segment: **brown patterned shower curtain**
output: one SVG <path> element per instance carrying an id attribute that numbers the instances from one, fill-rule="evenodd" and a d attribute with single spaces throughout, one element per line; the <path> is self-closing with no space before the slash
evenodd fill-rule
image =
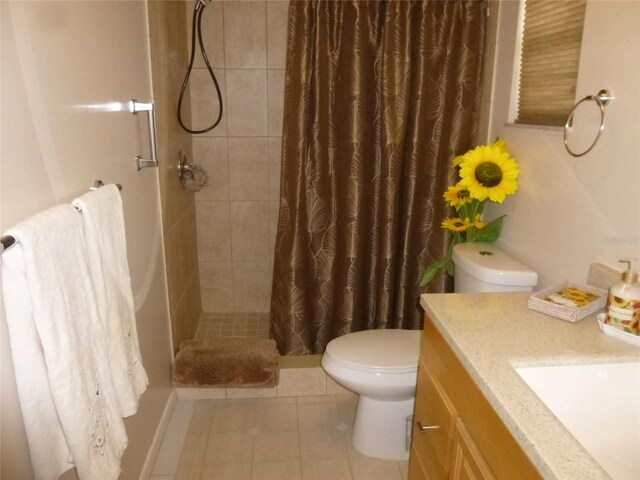
<path id="1" fill-rule="evenodd" d="M 448 239 L 439 225 L 449 212 L 442 195 L 453 179 L 450 159 L 474 146 L 480 99 L 486 8 L 483 0 L 368 1 L 356 0 L 330 1 L 291 1 L 287 55 L 280 211 L 275 254 L 270 327 L 282 354 L 322 353 L 329 340 L 352 331 L 379 328 L 422 328 L 422 315 L 418 307 L 420 275 L 426 265 L 443 255 Z M 441 276 L 428 291 L 450 290 L 450 280 Z"/>

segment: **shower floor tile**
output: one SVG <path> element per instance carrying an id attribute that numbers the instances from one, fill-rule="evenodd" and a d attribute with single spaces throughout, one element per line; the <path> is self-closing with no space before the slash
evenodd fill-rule
<path id="1" fill-rule="evenodd" d="M 198 325 L 195 336 L 195 340 L 205 340 L 211 337 L 232 337 L 255 338 L 269 338 L 269 313 L 203 313 Z"/>
<path id="2" fill-rule="evenodd" d="M 237 400 L 178 400 L 172 415 L 188 426 L 185 432 L 169 428 L 163 442 L 181 453 L 169 461 L 161 456 L 169 450 L 161 448 L 151 480 L 179 480 L 407 480 L 407 461 L 384 461 L 361 455 L 350 446 L 351 423 L 345 424 L 344 419 L 352 419 L 356 407 L 355 394 L 313 397 L 256 398 Z M 223 425 L 218 421 L 224 418 L 230 420 Z M 185 418 L 185 412 L 191 412 L 192 418 Z"/>

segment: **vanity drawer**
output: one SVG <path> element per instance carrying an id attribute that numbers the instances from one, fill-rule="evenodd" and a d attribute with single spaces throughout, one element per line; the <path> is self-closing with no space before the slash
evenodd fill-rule
<path id="1" fill-rule="evenodd" d="M 450 466 L 450 457 L 456 414 L 455 409 L 436 378 L 431 373 L 422 361 L 419 363 L 418 382 L 420 389 L 417 395 L 413 421 L 413 445 L 417 454 L 421 458 L 428 477 L 433 480 L 447 479 Z M 423 428 L 422 432 L 419 427 L 418 422 Z"/>

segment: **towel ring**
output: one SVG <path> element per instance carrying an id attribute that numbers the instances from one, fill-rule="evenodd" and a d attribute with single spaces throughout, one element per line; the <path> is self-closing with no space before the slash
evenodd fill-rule
<path id="1" fill-rule="evenodd" d="M 604 128 L 605 120 L 605 107 L 612 98 L 608 90 L 603 89 L 599 91 L 597 95 L 588 95 L 576 103 L 570 112 L 564 127 L 564 145 L 569 154 L 575 157 L 580 157 L 591 151 L 596 144 Z M 592 100 L 596 103 L 600 110 L 600 126 L 596 136 L 590 147 L 581 153 L 575 153 L 570 148 L 567 136 L 568 129 L 572 127 L 574 112 L 581 103 Z"/>

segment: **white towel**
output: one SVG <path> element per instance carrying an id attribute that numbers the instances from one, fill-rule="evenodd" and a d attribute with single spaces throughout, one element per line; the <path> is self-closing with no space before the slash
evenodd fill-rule
<path id="1" fill-rule="evenodd" d="M 15 237 L 18 243 L 3 253 L 2 278 L 3 294 L 17 384 L 34 473 L 37 479 L 54 479 L 75 464 L 80 480 L 116 480 L 120 473 L 120 459 L 127 445 L 127 438 L 116 398 L 107 356 L 104 330 L 100 321 L 89 271 L 81 217 L 71 205 L 60 205 L 29 218 L 6 233 Z"/>
<path id="2" fill-rule="evenodd" d="M 36 479 L 56 480 L 67 470 L 73 467 L 68 448 L 57 414 L 49 386 L 47 370 L 33 316 L 33 309 L 22 256 L 21 247 L 18 243 L 2 254 L 2 283 L 6 315 L 19 397 L 34 471 Z"/>
<path id="3" fill-rule="evenodd" d="M 112 373 L 122 416 L 126 417 L 136 413 L 139 399 L 148 384 L 148 378 L 142 363 L 137 333 L 135 313 L 127 256 L 123 209 L 120 193 L 115 185 L 111 184 L 89 192 L 72 202 L 82 213 L 85 236 L 89 254 L 91 278 L 96 292 L 101 320 L 106 332 Z"/>

